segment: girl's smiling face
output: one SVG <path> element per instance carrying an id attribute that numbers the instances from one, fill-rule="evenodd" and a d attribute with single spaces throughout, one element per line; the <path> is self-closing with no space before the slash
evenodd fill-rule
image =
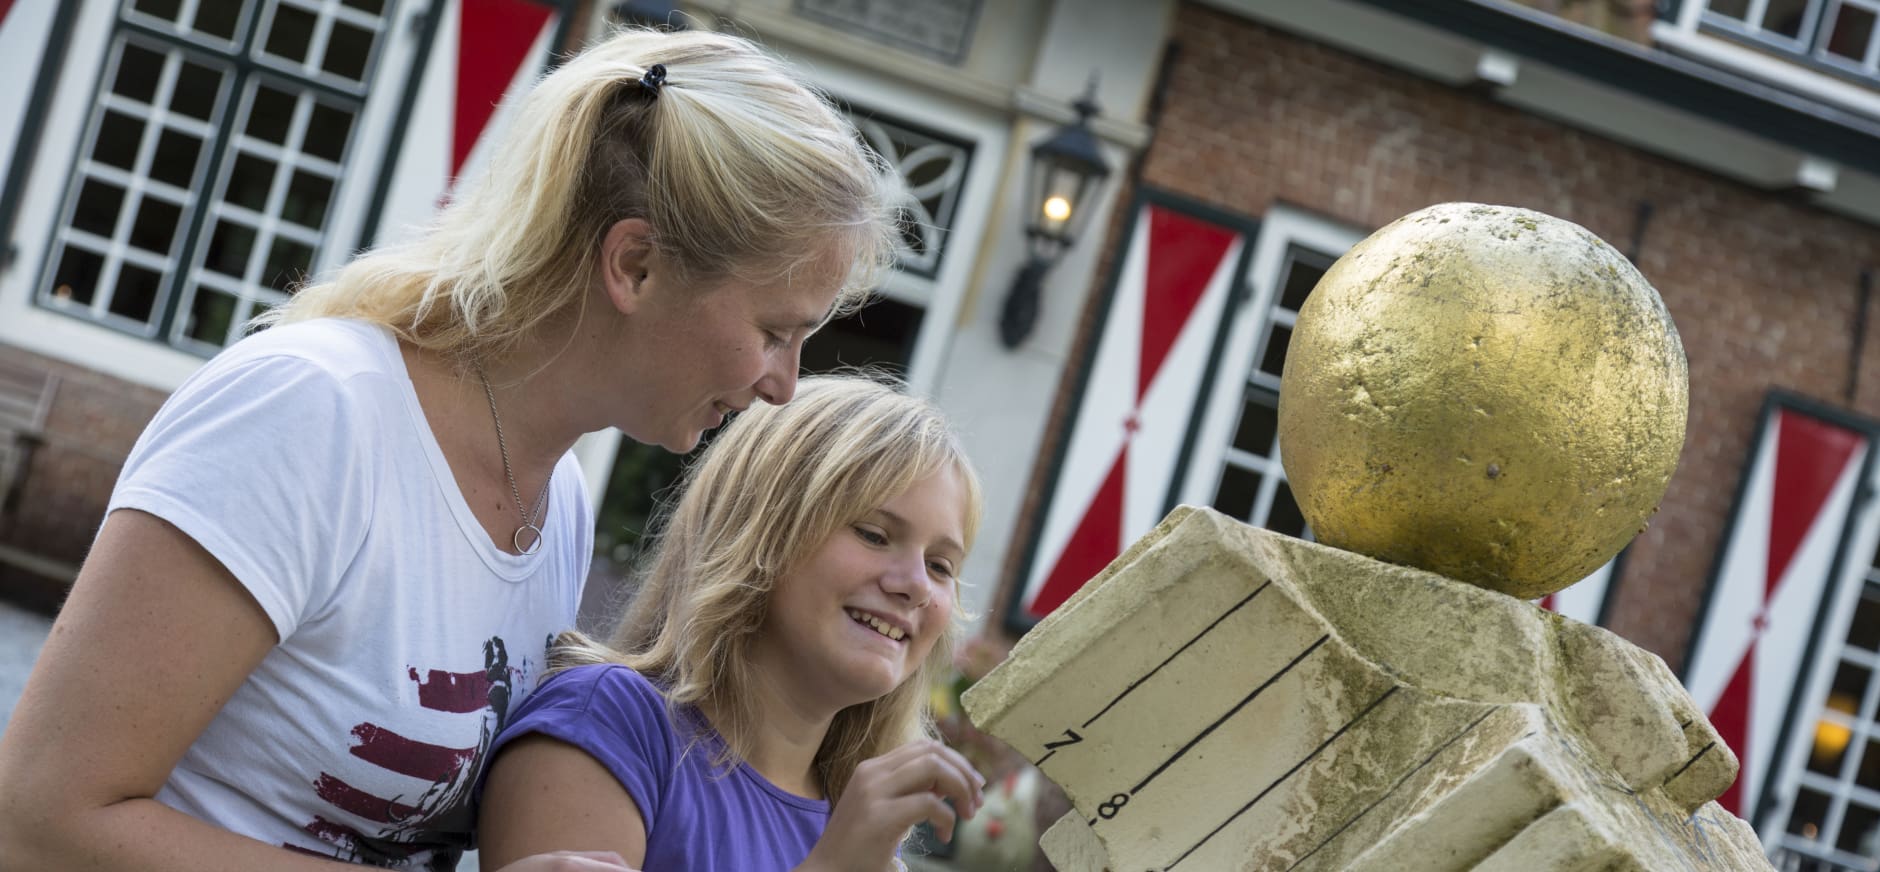
<path id="1" fill-rule="evenodd" d="M 957 594 L 957 573 L 965 558 L 967 491 L 957 472 L 949 468 L 922 479 L 835 532 L 799 565 L 778 579 L 771 595 L 769 612 L 752 651 L 769 675 L 793 685 L 796 691 L 829 704 L 831 712 L 886 695 L 915 674 L 951 622 Z"/>

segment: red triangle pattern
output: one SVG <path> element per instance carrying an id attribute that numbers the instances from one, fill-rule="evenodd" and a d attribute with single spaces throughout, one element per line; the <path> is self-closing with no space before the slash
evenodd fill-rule
<path id="1" fill-rule="evenodd" d="M 527 0 L 461 0 L 451 175 L 453 185 L 500 101 L 526 59 L 529 51 L 554 14 L 552 8 Z"/>
<path id="2" fill-rule="evenodd" d="M 1120 553 L 1122 544 L 1124 481 L 1128 451 L 1126 446 L 1120 453 L 1044 582 L 1026 609 L 1032 617 L 1043 618 L 1064 602 Z"/>
<path id="3" fill-rule="evenodd" d="M 1829 494 L 1855 451 L 1865 439 L 1861 434 L 1812 417 L 1788 411 L 1779 411 L 1777 417 L 1776 462 L 1771 511 L 1766 587 L 1766 596 L 1773 594 L 1802 540 L 1818 518 Z"/>
<path id="4" fill-rule="evenodd" d="M 1149 227 L 1146 276 L 1140 352 L 1139 382 L 1137 399 L 1140 403 L 1185 324 L 1186 325 L 1237 234 L 1229 229 L 1166 209 L 1148 206 Z"/>
<path id="5" fill-rule="evenodd" d="M 1753 644 L 1737 665 L 1730 681 L 1708 717 L 1721 740 L 1741 758 L 1750 750 L 1747 745 L 1755 645 Z M 1743 774 L 1740 766 L 1737 778 L 1716 801 L 1732 814 L 1741 816 L 1743 812 L 1742 791 Z"/>

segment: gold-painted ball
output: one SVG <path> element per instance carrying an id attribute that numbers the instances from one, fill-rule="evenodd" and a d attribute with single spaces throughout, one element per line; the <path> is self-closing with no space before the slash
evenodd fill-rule
<path id="1" fill-rule="evenodd" d="M 1314 535 L 1322 543 L 1526 598 L 1550 594 L 1592 573 L 1641 531 L 1665 492 L 1685 439 L 1689 371 L 1678 334 L 1658 294 L 1621 254 L 1579 225 L 1526 209 L 1450 202 L 1408 214 L 1359 243 L 1330 268 L 1300 310 L 1284 366 L 1278 418 L 1283 467 Z"/>

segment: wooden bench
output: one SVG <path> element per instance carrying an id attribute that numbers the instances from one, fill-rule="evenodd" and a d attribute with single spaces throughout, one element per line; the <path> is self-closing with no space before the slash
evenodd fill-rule
<path id="1" fill-rule="evenodd" d="M 8 516 L 18 509 L 34 451 L 44 443 L 46 425 L 59 384 L 59 375 L 14 362 L 0 361 L 0 517 Z"/>

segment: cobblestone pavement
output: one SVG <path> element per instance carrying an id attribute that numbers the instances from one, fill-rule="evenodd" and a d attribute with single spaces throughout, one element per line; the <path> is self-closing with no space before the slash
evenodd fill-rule
<path id="1" fill-rule="evenodd" d="M 0 726 L 8 721 L 30 671 L 51 626 L 52 618 L 0 601 Z"/>

